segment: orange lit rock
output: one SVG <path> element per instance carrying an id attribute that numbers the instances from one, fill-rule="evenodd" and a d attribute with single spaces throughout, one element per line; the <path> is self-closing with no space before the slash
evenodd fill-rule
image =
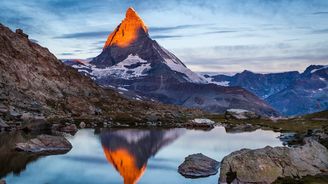
<path id="1" fill-rule="evenodd" d="M 146 164 L 144 164 L 140 169 L 137 165 L 137 161 L 135 157 L 126 150 L 122 148 L 114 151 L 111 151 L 104 147 L 103 148 L 104 152 L 107 159 L 115 168 L 120 174 L 124 179 L 124 184 L 136 184 L 143 174 L 146 168 Z"/>
<path id="2" fill-rule="evenodd" d="M 130 7 L 127 11 L 126 13 L 126 17 L 125 18 L 121 23 L 109 36 L 104 46 L 104 49 L 109 46 L 118 46 L 123 48 L 128 46 L 132 43 L 137 40 L 140 34 L 144 34 L 148 35 L 148 29 L 143 21 L 135 11 L 134 9 Z"/>

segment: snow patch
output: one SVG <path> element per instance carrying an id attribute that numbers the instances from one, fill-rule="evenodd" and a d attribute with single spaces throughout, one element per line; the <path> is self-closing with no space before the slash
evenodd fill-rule
<path id="1" fill-rule="evenodd" d="M 92 67 L 92 73 L 90 73 L 98 78 L 101 78 L 109 76 L 112 76 L 117 78 L 130 79 L 145 76 L 147 75 L 146 72 L 151 69 L 150 63 L 147 63 L 147 61 L 142 59 L 137 55 L 132 55 L 131 53 L 126 59 L 119 63 L 110 67 L 104 68 L 100 68 Z"/>
<path id="2" fill-rule="evenodd" d="M 128 91 L 128 89 L 121 87 L 119 87 L 116 89 L 124 91 Z"/>

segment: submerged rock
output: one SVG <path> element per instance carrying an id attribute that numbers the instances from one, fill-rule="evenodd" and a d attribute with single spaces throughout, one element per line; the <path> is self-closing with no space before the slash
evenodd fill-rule
<path id="1" fill-rule="evenodd" d="M 260 118 L 260 116 L 254 112 L 242 109 L 228 109 L 225 113 L 225 118 L 228 119 L 235 119 L 239 120 L 252 119 L 256 119 Z"/>
<path id="2" fill-rule="evenodd" d="M 272 147 L 268 146 L 264 148 L 255 150 L 245 149 L 234 152 L 223 158 L 220 173 L 220 183 L 272 183 L 279 177 L 287 177 L 300 178 L 307 175 L 315 175 L 324 172 L 328 172 L 328 150 L 322 145 L 312 139 L 308 138 L 304 140 L 305 145 L 291 148 L 287 147 Z"/>
<path id="3" fill-rule="evenodd" d="M 189 178 L 206 177 L 208 176 L 217 174 L 219 167 L 219 162 L 200 153 L 196 154 L 190 155 L 186 157 L 184 162 L 179 166 L 178 171 L 180 174 L 184 176 Z"/>
<path id="4" fill-rule="evenodd" d="M 71 150 L 72 146 L 71 144 L 66 138 L 57 136 L 43 135 L 39 135 L 38 137 L 30 140 L 24 143 L 17 143 L 15 147 L 16 150 L 20 151 L 36 153 L 54 154 L 61 153 L 65 153 Z"/>

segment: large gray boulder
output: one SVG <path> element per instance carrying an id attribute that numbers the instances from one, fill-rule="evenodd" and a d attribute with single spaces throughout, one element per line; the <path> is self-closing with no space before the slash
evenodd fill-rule
<path id="1" fill-rule="evenodd" d="M 196 154 L 190 155 L 186 157 L 184 162 L 178 167 L 178 172 L 182 175 L 186 177 L 191 178 L 206 177 L 208 176 L 217 174 L 219 167 L 219 162 L 200 153 Z"/>
<path id="2" fill-rule="evenodd" d="M 264 148 L 255 150 L 245 149 L 234 152 L 223 158 L 221 165 L 220 176 L 220 183 L 272 183 L 279 177 L 286 177 L 299 178 L 308 175 L 314 175 L 328 171 L 328 150 L 322 145 L 313 139 L 308 138 L 304 139 L 305 145 L 291 148 L 287 147 L 272 147 L 268 146 Z"/>
<path id="3" fill-rule="evenodd" d="M 15 147 L 16 150 L 21 151 L 34 153 L 47 154 L 54 154 L 65 153 L 71 150 L 72 146 L 70 142 L 64 137 L 47 135 L 39 135 L 39 136 L 24 143 L 17 143 Z"/>
<path id="4" fill-rule="evenodd" d="M 228 119 L 247 120 L 245 119 L 256 119 L 260 118 L 260 116 L 254 112 L 242 109 L 229 109 L 227 110 L 226 110 L 225 114 L 225 118 Z"/>

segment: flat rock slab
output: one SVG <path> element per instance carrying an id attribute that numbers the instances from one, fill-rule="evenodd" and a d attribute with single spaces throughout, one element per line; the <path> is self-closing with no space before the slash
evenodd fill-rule
<path id="1" fill-rule="evenodd" d="M 184 159 L 186 160 L 179 166 L 178 171 L 179 173 L 185 177 L 190 178 L 206 177 L 208 176 L 217 174 L 220 164 L 219 162 L 200 153 L 196 154 L 190 155 Z"/>
<path id="2" fill-rule="evenodd" d="M 300 178 L 307 175 L 315 175 L 324 172 L 328 172 L 328 150 L 322 145 L 313 139 L 307 138 L 304 141 L 306 145 L 294 147 L 272 147 L 268 146 L 264 148 L 252 150 L 248 149 L 244 149 L 234 152 L 223 158 L 220 171 L 220 183 L 272 183 L 279 177 L 285 177 Z"/>
<path id="3" fill-rule="evenodd" d="M 16 150 L 19 151 L 29 152 L 33 153 L 56 154 L 65 153 L 71 150 L 72 146 L 70 142 L 64 137 L 47 135 L 39 135 L 38 137 L 30 140 L 24 143 L 17 143 L 15 147 Z"/>

